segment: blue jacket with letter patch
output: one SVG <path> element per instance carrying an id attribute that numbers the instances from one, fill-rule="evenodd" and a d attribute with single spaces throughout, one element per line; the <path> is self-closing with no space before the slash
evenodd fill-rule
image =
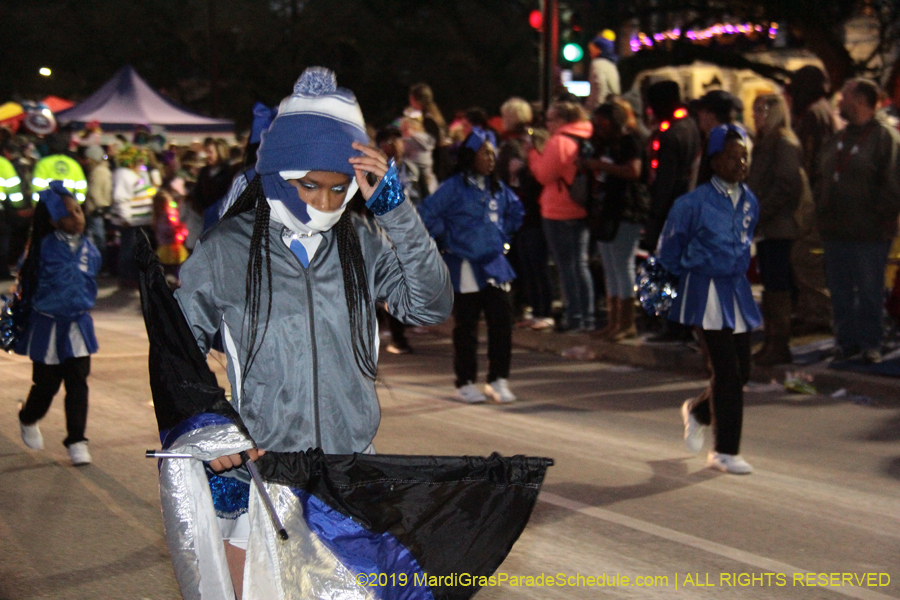
<path id="1" fill-rule="evenodd" d="M 760 324 L 761 316 L 752 295 L 750 284 L 746 276 L 750 261 L 750 249 L 759 213 L 758 201 L 750 189 L 743 183 L 741 197 L 735 208 L 730 197 L 715 186 L 713 182 L 708 182 L 677 199 L 666 220 L 657 250 L 657 255 L 662 265 L 679 278 L 678 293 L 669 312 L 669 319 L 688 325 L 702 326 L 708 300 L 711 280 L 719 298 L 722 310 L 723 328 L 735 328 L 735 299 L 748 328 L 752 329 Z"/>

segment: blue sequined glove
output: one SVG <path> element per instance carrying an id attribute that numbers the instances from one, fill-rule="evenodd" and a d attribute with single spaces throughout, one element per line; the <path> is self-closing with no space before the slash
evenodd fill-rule
<path id="1" fill-rule="evenodd" d="M 366 205 L 376 216 L 382 216 L 403 203 L 405 199 L 404 189 L 399 177 L 394 161 L 391 159 L 388 170 L 382 179 Z"/>

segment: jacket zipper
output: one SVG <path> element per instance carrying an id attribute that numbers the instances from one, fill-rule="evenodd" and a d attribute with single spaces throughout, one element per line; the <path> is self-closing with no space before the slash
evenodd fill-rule
<path id="1" fill-rule="evenodd" d="M 314 319 L 314 310 L 312 288 L 312 280 L 307 268 L 303 270 L 306 277 L 307 287 L 307 293 L 309 309 L 309 316 L 312 356 L 313 378 L 314 423 L 316 448 L 322 448 L 321 439 L 320 417 L 319 406 L 318 383 L 317 352 Z"/>

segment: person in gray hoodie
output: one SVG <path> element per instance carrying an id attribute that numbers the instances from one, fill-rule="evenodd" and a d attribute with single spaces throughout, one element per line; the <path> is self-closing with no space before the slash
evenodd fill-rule
<path id="1" fill-rule="evenodd" d="M 220 331 L 228 360 L 227 370 L 233 402 L 257 447 L 247 453 L 254 460 L 262 450 L 297 452 L 317 447 L 332 455 L 374 451 L 372 444 L 381 417 L 374 385 L 378 355 L 375 304 L 383 300 L 392 315 L 412 326 L 442 323 L 452 311 L 453 290 L 446 266 L 411 202 L 406 201 L 395 167 L 377 150 L 368 146 L 362 114 L 351 91 L 337 87 L 334 73 L 318 66 L 305 70 L 290 96 L 281 102 L 277 117 L 261 139 L 255 176 L 220 222 L 202 237 L 181 272 L 182 286 L 175 294 L 201 348 L 206 351 Z M 219 520 L 235 587 L 239 590 L 248 530 L 246 513 Z M 375 217 L 372 223 L 344 209 L 358 188 Z M 229 455 L 209 462 L 215 472 L 240 466 L 239 455 Z"/>

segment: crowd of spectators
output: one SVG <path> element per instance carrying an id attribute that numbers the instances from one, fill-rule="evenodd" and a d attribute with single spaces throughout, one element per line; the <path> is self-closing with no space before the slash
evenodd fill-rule
<path id="1" fill-rule="evenodd" d="M 753 103 L 753 123 L 742 123 L 743 103 L 725 90 L 714 90 L 688 103 L 676 81 L 649 81 L 638 94 L 620 95 L 611 45 L 599 37 L 592 52 L 592 93 L 586 101 L 564 92 L 545 111 L 521 98 L 510 98 L 493 118 L 481 107 L 472 107 L 446 120 L 426 83 L 410 87 L 408 101 L 395 120 L 371 131 L 372 141 L 396 161 L 409 197 L 417 206 L 458 170 L 458 155 L 474 132 L 485 136 L 496 159 L 496 177 L 520 200 L 525 216 L 504 250 L 516 277 L 511 284 L 512 317 L 516 326 L 562 333 L 588 333 L 614 342 L 630 339 L 647 330 L 656 341 L 688 341 L 694 334 L 689 327 L 643 314 L 635 302 L 635 264 L 645 253 L 654 251 L 670 210 L 679 198 L 712 176 L 705 147 L 710 131 L 725 123 L 749 132 L 749 185 L 761 205 L 751 280 L 761 281 L 765 345 L 753 356 L 759 365 L 790 363 L 790 334 L 835 331 L 840 357 L 859 356 L 870 362 L 880 361 L 885 266 L 900 210 L 897 161 L 900 137 L 879 88 L 868 80 L 852 79 L 832 98 L 824 72 L 810 65 L 795 72 L 784 92 L 759 95 Z M 221 215 L 220 199 L 227 196 L 234 178 L 252 163 L 254 143 L 210 138 L 179 147 L 143 128 L 131 136 L 103 136 L 96 123 L 83 131 L 29 136 L 0 132 L 0 156 L 14 166 L 20 190 L 5 189 L 0 224 L 0 276 L 9 277 L 27 237 L 32 190 L 39 182 L 35 174 L 42 157 L 74 158 L 83 171 L 87 231 L 103 254 L 103 273 L 117 277 L 123 286 L 136 286 L 137 276 L 130 249 L 141 230 L 150 234 L 173 281 L 202 230 Z M 401 323 L 391 323 L 393 352 L 411 351 Z"/>

